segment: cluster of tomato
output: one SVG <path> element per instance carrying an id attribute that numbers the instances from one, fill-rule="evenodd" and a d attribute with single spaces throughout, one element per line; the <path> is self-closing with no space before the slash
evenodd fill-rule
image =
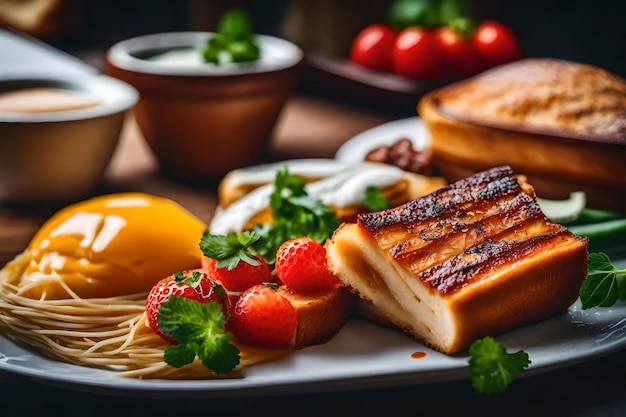
<path id="1" fill-rule="evenodd" d="M 398 18 L 398 10 L 406 10 L 410 5 L 414 8 L 426 0 L 397 0 L 390 16 L 390 23 L 374 23 L 362 29 L 353 40 L 349 58 L 355 63 L 371 69 L 385 71 L 411 78 L 426 78 L 437 79 L 470 76 L 494 66 L 518 60 L 523 56 L 519 40 L 513 30 L 501 22 L 492 20 L 483 21 L 476 25 L 472 20 L 458 12 L 450 13 L 445 17 L 442 13 L 436 14 L 437 1 L 429 0 L 427 9 L 425 5 L 415 17 L 402 19 Z M 439 18 L 431 18 L 435 14 Z"/>

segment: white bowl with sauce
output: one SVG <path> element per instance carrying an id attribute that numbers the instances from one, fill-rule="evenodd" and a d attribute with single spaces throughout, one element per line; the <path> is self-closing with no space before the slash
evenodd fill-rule
<path id="1" fill-rule="evenodd" d="M 13 76 L 0 79 L 0 202 L 24 205 L 52 205 L 63 204 L 88 196 L 99 184 L 117 145 L 126 113 L 138 101 L 138 94 L 134 88 L 114 78 L 102 75 L 64 76 L 57 74 L 49 77 L 37 76 Z"/>
<path id="2" fill-rule="evenodd" d="M 284 39 L 255 34 L 262 55 L 259 61 L 218 66 L 202 61 L 201 48 L 214 33 L 210 32 L 171 32 L 146 35 L 121 41 L 108 50 L 105 62 L 105 72 L 134 86 L 140 92 L 140 99 L 133 110 L 139 128 L 166 174 L 187 180 L 220 180 L 228 171 L 262 161 L 273 130 L 284 104 L 296 85 L 304 54 L 298 46 Z"/>

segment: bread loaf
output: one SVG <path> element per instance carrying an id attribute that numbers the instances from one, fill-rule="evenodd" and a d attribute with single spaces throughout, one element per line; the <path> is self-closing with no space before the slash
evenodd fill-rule
<path id="1" fill-rule="evenodd" d="M 437 89 L 423 96 L 418 103 L 417 110 L 430 132 L 434 164 L 450 182 L 494 166 L 509 165 L 518 173 L 526 175 L 541 198 L 564 198 L 574 191 L 586 191 L 589 207 L 626 212 L 626 80 L 594 66 L 549 58 L 529 58 L 491 69 L 472 78 Z"/>

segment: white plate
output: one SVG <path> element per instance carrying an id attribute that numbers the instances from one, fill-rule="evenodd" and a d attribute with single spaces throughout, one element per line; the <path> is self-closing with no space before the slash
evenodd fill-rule
<path id="1" fill-rule="evenodd" d="M 426 127 L 422 120 L 418 117 L 411 117 L 409 118 L 401 119 L 388 122 L 367 130 L 355 136 L 343 144 L 336 153 L 335 158 L 344 161 L 363 161 L 368 152 L 382 145 L 389 145 L 403 138 L 407 138 L 411 140 L 416 149 L 423 149 L 428 145 L 430 138 Z"/>
<path id="2" fill-rule="evenodd" d="M 115 393 L 126 396 L 189 397 L 221 397 L 251 395 L 270 395 L 385 387 L 441 381 L 468 379 L 468 357 L 466 352 L 449 356 L 433 351 L 398 331 L 373 325 L 354 318 L 329 342 L 297 351 L 281 360 L 252 366 L 244 370 L 240 378 L 213 380 L 150 380 L 121 378 L 116 372 L 69 364 L 45 357 L 35 351 L 4 336 L 0 336 L 0 370 L 45 382 L 86 391 Z M 532 364 L 522 375 L 529 376 L 605 355 L 626 347 L 626 304 L 620 303 L 615 308 L 604 309 L 598 308 L 584 311 L 577 302 L 564 315 L 533 325 L 523 327 L 496 337 L 510 351 L 523 349 L 529 354 Z M 622 252 L 619 257 L 612 256 L 618 268 L 626 268 L 626 257 Z M 413 357 L 416 352 L 425 353 L 424 357 L 418 359 Z"/>
<path id="3" fill-rule="evenodd" d="M 468 357 L 465 353 L 449 356 L 434 351 L 396 331 L 353 319 L 330 341 L 325 344 L 300 350 L 281 360 L 248 367 L 241 378 L 214 380 L 149 380 L 120 378 L 115 372 L 73 365 L 49 359 L 4 337 L 0 337 L 0 370 L 32 378 L 39 381 L 87 391 L 114 393 L 133 396 L 186 397 L 225 397 L 239 395 L 268 395 L 397 386 L 430 382 L 468 379 Z M 620 304 L 614 308 L 582 310 L 576 302 L 565 315 L 509 332 L 496 338 L 512 352 L 522 348 L 529 354 L 532 364 L 521 376 L 529 376 L 599 357 L 626 347 L 626 305 Z M 417 351 L 427 355 L 420 359 L 411 358 Z M 624 267 L 626 258 L 618 262 Z"/>

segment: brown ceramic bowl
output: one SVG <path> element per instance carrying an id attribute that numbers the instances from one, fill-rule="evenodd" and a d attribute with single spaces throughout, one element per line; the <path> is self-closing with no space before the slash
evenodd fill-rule
<path id="1" fill-rule="evenodd" d="M 303 58 L 303 51 L 292 43 L 272 36 L 257 35 L 263 59 L 260 63 L 236 64 L 220 67 L 202 62 L 199 49 L 213 33 L 207 32 L 172 32 L 147 35 L 122 41 L 110 47 L 105 60 L 105 72 L 132 85 L 140 92 L 140 98 L 134 109 L 136 120 L 141 131 L 166 174 L 189 180 L 219 179 L 230 170 L 256 163 L 265 152 L 274 127 L 283 106 L 295 86 Z M 169 58 L 155 59 L 156 55 Z"/>
<path id="2" fill-rule="evenodd" d="M 4 76 L 0 82 L 0 201 L 9 203 L 25 205 L 59 205 L 87 197 L 99 184 L 117 146 L 127 111 L 137 102 L 138 94 L 134 88 L 116 79 L 103 75 L 34 75 Z"/>

